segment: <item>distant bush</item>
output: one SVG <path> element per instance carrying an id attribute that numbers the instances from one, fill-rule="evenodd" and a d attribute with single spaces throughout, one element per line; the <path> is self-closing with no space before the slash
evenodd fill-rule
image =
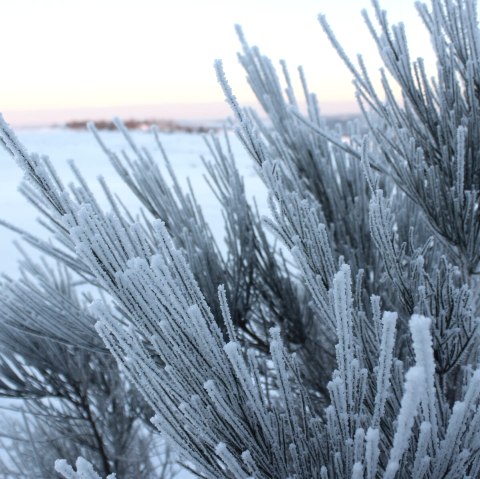
<path id="1" fill-rule="evenodd" d="M 128 129 L 149 129 L 152 125 L 156 125 L 160 131 L 170 133 L 179 132 L 201 134 L 208 133 L 215 129 L 214 127 L 191 123 L 182 122 L 178 122 L 171 120 L 157 120 L 153 119 L 145 120 L 130 119 L 123 122 Z M 66 123 L 65 126 L 70 129 L 78 130 L 87 129 L 89 121 L 73 120 Z M 100 130 L 116 130 L 115 122 L 107 120 L 100 120 L 95 122 L 96 128 Z"/>

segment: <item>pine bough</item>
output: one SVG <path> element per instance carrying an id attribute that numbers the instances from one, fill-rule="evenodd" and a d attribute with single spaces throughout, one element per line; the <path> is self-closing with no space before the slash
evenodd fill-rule
<path id="1" fill-rule="evenodd" d="M 389 74 L 401 87 L 402 103 L 393 96 L 387 73 L 382 73 L 385 101 L 373 87 L 360 57 L 358 68 L 346 57 L 323 16 L 320 23 L 353 74 L 370 136 L 364 139 L 361 124 L 329 129 L 300 70 L 308 113 L 302 114 L 284 62 L 285 94 L 270 60 L 248 45 L 239 28 L 243 52 L 240 57 L 250 84 L 271 121 L 266 125 L 255 112 L 239 106 L 225 78 L 220 61 L 216 66 L 218 78 L 237 119 L 236 133 L 255 162 L 270 193 L 272 217 L 261 221 L 248 204 L 229 146 L 223 147 L 216 137 L 207 139 L 214 161 L 206 164 L 212 187 L 225 211 L 227 256 L 221 255 L 192 193 L 183 193 L 170 168 L 171 189 L 149 152 L 137 146 L 119 122 L 132 153 L 119 156 L 98 139 L 120 175 L 149 212 L 136 221 L 103 184 L 113 211 L 104 213 L 77 171 L 79 185 L 66 189 L 47 160 L 28 153 L 3 121 L 0 138 L 25 172 L 28 182 L 22 190 L 39 208 L 56 242 L 46 244 L 24 232 L 25 239 L 112 297 L 115 307 L 98 300 L 91 307 L 100 337 L 154 411 L 153 423 L 201 478 L 480 478 L 480 402 L 478 272 L 480 241 L 479 191 L 480 41 L 474 0 L 433 0 L 431 12 L 421 3 L 417 7 L 430 33 L 438 61 L 437 75 L 430 81 L 421 60 L 411 64 L 403 26 L 390 27 L 377 2 L 373 1 L 380 32 L 364 14 Z M 97 477 L 92 468 L 80 461 L 77 472 L 60 462 L 56 469 L 66 477 Z M 280 251 L 270 244 L 263 226 L 267 225 L 286 246 Z"/>

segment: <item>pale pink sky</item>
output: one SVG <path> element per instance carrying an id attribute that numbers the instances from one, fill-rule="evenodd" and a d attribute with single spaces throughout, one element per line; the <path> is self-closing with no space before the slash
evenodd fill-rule
<path id="1" fill-rule="evenodd" d="M 373 44 L 362 21 L 360 10 L 370 4 L 366 0 L 83 0 L 14 0 L 3 2 L 0 29 L 3 71 L 0 86 L 0 109 L 10 123 L 17 125 L 32 125 L 58 123 L 74 118 L 155 117 L 184 119 L 219 118 L 229 114 L 212 67 L 215 58 L 223 59 L 227 76 L 240 102 L 252 103 L 253 99 L 236 59 L 238 44 L 233 27 L 236 22 L 241 24 L 249 41 L 260 46 L 261 50 L 276 62 L 285 57 L 293 75 L 298 64 L 304 65 L 311 89 L 317 93 L 324 113 L 344 113 L 355 110 L 350 76 L 331 48 L 317 21 L 317 14 L 325 13 L 347 52 L 353 56 L 362 52 L 376 75 L 378 63 Z M 421 53 L 428 42 L 413 7 L 414 0 L 382 0 L 393 21 L 406 20 L 414 54 Z"/>

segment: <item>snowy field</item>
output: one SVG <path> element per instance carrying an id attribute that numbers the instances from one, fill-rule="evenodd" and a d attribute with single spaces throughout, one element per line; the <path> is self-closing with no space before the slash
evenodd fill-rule
<path id="1" fill-rule="evenodd" d="M 75 131 L 64 129 L 26 129 L 17 131 L 17 135 L 28 151 L 46 155 L 50 158 L 61 179 L 67 183 L 74 179 L 67 161 L 73 159 L 93 191 L 98 194 L 101 203 L 104 198 L 97 180 L 99 174 L 106 179 L 112 191 L 120 196 L 123 202 L 134 212 L 139 210 L 140 204 L 117 175 L 91 133 L 87 131 Z M 192 184 L 194 191 L 207 219 L 211 225 L 220 245 L 223 237 L 223 220 L 217 201 L 203 178 L 205 172 L 200 156 L 210 157 L 202 135 L 179 133 L 161 133 L 161 140 L 180 183 L 186 188 L 188 176 Z M 0 149 L 0 219 L 45 238 L 43 228 L 35 222 L 38 215 L 34 207 L 27 202 L 17 190 L 22 178 L 22 172 L 5 150 Z M 249 197 L 255 196 L 260 211 L 266 211 L 266 199 L 265 190 L 255 171 L 253 163 L 244 151 L 233 134 L 229 134 L 238 167 L 245 180 L 246 189 Z M 17 259 L 19 255 L 13 243 L 19 236 L 3 228 L 0 234 L 0 251 L 2 262 L 0 269 L 3 273 L 15 276 Z M 138 145 L 148 148 L 163 166 L 160 153 L 150 132 L 136 131 L 131 134 Z M 106 131 L 101 133 L 104 142 L 114 151 L 128 150 L 128 146 L 122 135 L 115 131 Z"/>
<path id="2" fill-rule="evenodd" d="M 61 179 L 66 183 L 74 179 L 67 161 L 73 159 L 93 191 L 99 195 L 100 204 L 107 205 L 96 177 L 100 175 L 106 179 L 112 191 L 120 196 L 122 200 L 132 212 L 137 212 L 140 207 L 139 203 L 117 175 L 91 133 L 86 131 L 75 131 L 63 129 L 32 129 L 17 131 L 17 135 L 29 152 L 35 152 L 49 156 Z M 209 153 L 202 136 L 194 134 L 174 133 L 175 134 L 161 134 L 161 140 L 171 163 L 182 186 L 187 187 L 187 177 L 190 178 L 193 188 L 220 246 L 223 238 L 223 222 L 220 208 L 203 177 L 205 171 L 200 158 L 202 154 L 208 159 Z M 1 174 L 0 179 L 0 218 L 18 227 L 33 233 L 43 238 L 47 238 L 45 231 L 36 221 L 37 215 L 35 208 L 26 201 L 18 191 L 18 186 L 22 180 L 22 172 L 7 152 L 2 149 L 0 153 Z M 266 212 L 266 197 L 265 190 L 256 173 L 252 162 L 234 136 L 230 134 L 230 138 L 240 172 L 244 177 L 247 194 L 251 199 L 254 195 L 261 212 Z M 0 241 L 0 252 L 2 260 L 0 271 L 13 277 L 17 277 L 17 262 L 20 255 L 12 242 L 19 239 L 18 235 L 1 226 Z M 140 146 L 146 147 L 163 164 L 152 134 L 148 132 L 138 131 L 131 133 Z M 104 142 L 113 150 L 129 149 L 121 133 L 108 131 L 101 133 Z M 193 476 L 183 471 L 177 479 L 185 479 Z M 2 414 L 11 414 L 6 410 Z"/>

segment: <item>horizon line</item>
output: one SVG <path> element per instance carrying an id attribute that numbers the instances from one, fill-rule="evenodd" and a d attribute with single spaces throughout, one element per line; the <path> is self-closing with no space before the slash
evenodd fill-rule
<path id="1" fill-rule="evenodd" d="M 84 121 L 107 120 L 117 117 L 130 120 L 144 120 L 153 119 L 158 120 L 191 121 L 221 121 L 233 116 L 231 109 L 225 101 L 210 101 L 208 102 L 196 102 L 125 105 L 91 106 L 71 106 L 49 107 L 30 109 L 22 108 L 5 110 L 2 113 L 6 121 L 14 127 L 26 128 L 33 127 L 45 127 L 60 126 L 73 121 Z M 354 102 L 348 101 L 334 101 L 320 103 L 321 113 L 325 116 L 353 116 L 359 114 L 358 106 Z M 258 103 L 251 102 L 243 102 L 244 106 L 262 110 Z"/>

